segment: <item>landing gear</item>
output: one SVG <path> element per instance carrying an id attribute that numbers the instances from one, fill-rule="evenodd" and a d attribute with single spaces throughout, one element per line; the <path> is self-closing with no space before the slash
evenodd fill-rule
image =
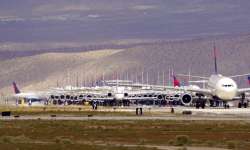
<path id="1" fill-rule="evenodd" d="M 214 100 L 210 100 L 209 103 L 210 101 L 210 107 L 214 107 Z"/>
<path id="2" fill-rule="evenodd" d="M 248 107 L 248 103 L 246 102 L 244 103 L 243 104 L 244 108 L 247 108 Z"/>
<path id="3" fill-rule="evenodd" d="M 240 101 L 238 104 L 238 108 L 242 108 L 242 103 Z"/>
<path id="4" fill-rule="evenodd" d="M 241 96 L 241 99 L 239 103 L 238 104 L 238 108 L 243 108 L 241 107 L 247 108 L 248 106 L 248 102 L 245 102 L 245 94 L 244 92 Z"/>
<path id="5" fill-rule="evenodd" d="M 241 103 L 243 102 L 239 102 L 238 107 L 239 108 L 243 108 L 241 107 L 246 108 L 248 107 L 248 103 L 247 102 Z"/>
<path id="6" fill-rule="evenodd" d="M 196 105 L 195 105 L 198 110 L 201 106 L 202 109 L 204 109 L 206 104 L 206 100 L 202 99 L 200 98 L 202 97 L 199 97 L 196 102 Z"/>
<path id="7" fill-rule="evenodd" d="M 96 101 L 92 101 L 92 108 L 93 110 L 97 110 L 98 106 L 97 102 Z"/>
<path id="8" fill-rule="evenodd" d="M 206 103 L 203 99 L 201 103 L 201 108 L 204 109 L 205 109 L 205 103 Z"/>
<path id="9" fill-rule="evenodd" d="M 243 102 L 239 102 L 238 107 L 239 108 L 247 108 L 248 107 L 248 103 L 247 102 L 241 103 Z"/>
<path id="10" fill-rule="evenodd" d="M 227 101 L 226 103 L 224 100 L 223 105 L 225 109 L 229 109 L 230 107 L 228 103 L 227 105 Z"/>

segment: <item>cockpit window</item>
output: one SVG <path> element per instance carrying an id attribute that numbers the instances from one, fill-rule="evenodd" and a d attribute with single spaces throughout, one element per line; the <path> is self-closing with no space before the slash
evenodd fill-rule
<path id="1" fill-rule="evenodd" d="M 226 87 L 233 87 L 233 85 L 231 84 L 224 84 L 221 86 Z"/>

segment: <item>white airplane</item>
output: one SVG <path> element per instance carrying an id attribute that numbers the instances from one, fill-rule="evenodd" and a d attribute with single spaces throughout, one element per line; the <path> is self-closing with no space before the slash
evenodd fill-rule
<path id="1" fill-rule="evenodd" d="M 175 90 L 175 88 L 185 88 L 200 89 L 200 87 L 196 85 L 191 85 L 185 86 L 181 85 L 180 81 L 178 80 L 174 74 L 172 75 L 173 79 L 173 86 L 152 85 L 148 84 L 134 83 L 128 83 L 130 84 L 124 83 L 118 83 L 119 86 L 131 87 L 136 88 L 140 91 L 144 91 L 145 93 L 143 98 L 145 98 L 146 95 L 148 99 L 155 100 L 153 99 L 159 100 L 164 99 L 170 101 L 172 101 L 177 104 L 180 99 L 181 104 L 187 106 L 188 106 L 192 103 L 193 99 L 197 99 L 197 95 L 196 97 L 193 92 L 186 92 L 178 90 Z M 154 97 L 155 95 L 156 97 L 156 98 Z M 130 94 L 132 93 L 131 91 Z M 148 97 L 147 95 L 148 92 Z"/>
<path id="2" fill-rule="evenodd" d="M 240 100 L 239 104 L 238 102 L 238 107 L 240 108 L 244 106 L 246 109 L 247 105 L 247 102 L 245 102 L 245 93 L 250 92 L 250 88 L 243 88 L 239 89 L 236 82 L 231 78 L 237 77 L 250 75 L 250 73 L 247 74 L 237 75 L 227 77 L 220 74 L 218 74 L 217 69 L 216 47 L 214 45 L 214 56 L 215 74 L 213 74 L 209 77 L 193 76 L 191 77 L 197 77 L 206 80 L 208 87 L 209 88 L 202 88 L 182 87 L 166 87 L 166 89 L 171 89 L 178 90 L 186 92 L 192 92 L 196 93 L 196 95 L 200 97 L 205 96 L 211 97 L 212 98 L 212 102 L 217 101 L 222 101 L 226 103 L 230 101 L 236 100 Z M 200 99 L 196 101 L 196 106 L 197 108 L 201 107 L 204 108 L 205 106 L 206 101 L 199 98 Z M 186 94 L 185 98 L 187 102 L 192 101 L 192 97 L 187 95 Z M 229 105 L 224 105 L 227 106 Z"/>
<path id="3" fill-rule="evenodd" d="M 77 102 L 81 103 L 88 102 L 92 103 L 93 102 L 106 102 L 111 104 L 124 103 L 149 100 L 163 100 L 164 98 L 163 94 L 159 92 L 157 94 L 155 91 L 149 90 L 135 90 L 130 87 L 121 86 L 115 85 L 117 86 L 109 86 L 93 87 L 87 90 L 78 89 L 66 90 L 62 90 L 62 93 L 51 93 L 49 97 L 51 97 L 50 98 L 54 104 L 71 104 Z"/>
<path id="4" fill-rule="evenodd" d="M 17 104 L 27 105 L 26 104 L 30 106 L 44 105 L 47 99 L 47 93 L 43 92 L 29 92 L 25 93 L 20 91 L 15 82 L 13 82 L 14 93 L 14 98 L 16 98 L 17 102 Z"/>

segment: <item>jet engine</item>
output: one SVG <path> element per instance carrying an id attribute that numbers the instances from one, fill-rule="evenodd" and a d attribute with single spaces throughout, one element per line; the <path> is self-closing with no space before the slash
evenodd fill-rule
<path id="1" fill-rule="evenodd" d="M 51 99 L 55 99 L 55 96 L 53 95 L 50 96 Z"/>
<path id="2" fill-rule="evenodd" d="M 70 95 L 67 95 L 65 96 L 68 101 L 70 99 Z"/>
<path id="3" fill-rule="evenodd" d="M 79 100 L 83 100 L 84 96 L 83 95 L 79 95 Z"/>
<path id="4" fill-rule="evenodd" d="M 159 100 L 161 100 L 165 97 L 162 95 L 158 95 L 157 98 Z"/>
<path id="5" fill-rule="evenodd" d="M 191 103 L 193 99 L 192 100 L 192 95 L 191 95 L 187 93 L 181 95 L 181 99 L 180 99 L 182 104 L 186 106 L 190 104 Z"/>
<path id="6" fill-rule="evenodd" d="M 63 96 L 62 94 L 60 97 L 61 100 L 64 100 L 65 98 L 64 94 Z"/>

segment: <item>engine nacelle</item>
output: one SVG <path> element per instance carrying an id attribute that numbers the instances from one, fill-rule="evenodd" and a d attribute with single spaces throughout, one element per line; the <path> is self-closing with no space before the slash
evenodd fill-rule
<path id="1" fill-rule="evenodd" d="M 70 95 L 66 95 L 66 99 L 69 100 L 70 99 Z"/>
<path id="2" fill-rule="evenodd" d="M 83 95 L 79 95 L 78 99 L 79 97 L 79 100 L 83 100 L 84 96 Z"/>
<path id="3" fill-rule="evenodd" d="M 55 99 L 55 96 L 53 95 L 50 96 L 51 99 Z"/>
<path id="4" fill-rule="evenodd" d="M 60 97 L 61 100 L 65 99 L 65 97 L 66 96 L 62 95 Z"/>
<path id="5" fill-rule="evenodd" d="M 181 99 L 180 99 L 182 104 L 186 106 L 191 104 L 192 100 L 193 100 L 192 95 L 185 93 L 187 94 L 183 94 L 181 95 Z"/>
<path id="6" fill-rule="evenodd" d="M 124 97 L 128 97 L 130 95 L 128 93 L 124 93 Z"/>
<path id="7" fill-rule="evenodd" d="M 160 100 L 164 99 L 164 96 L 163 95 L 159 95 L 158 94 L 157 99 Z"/>

